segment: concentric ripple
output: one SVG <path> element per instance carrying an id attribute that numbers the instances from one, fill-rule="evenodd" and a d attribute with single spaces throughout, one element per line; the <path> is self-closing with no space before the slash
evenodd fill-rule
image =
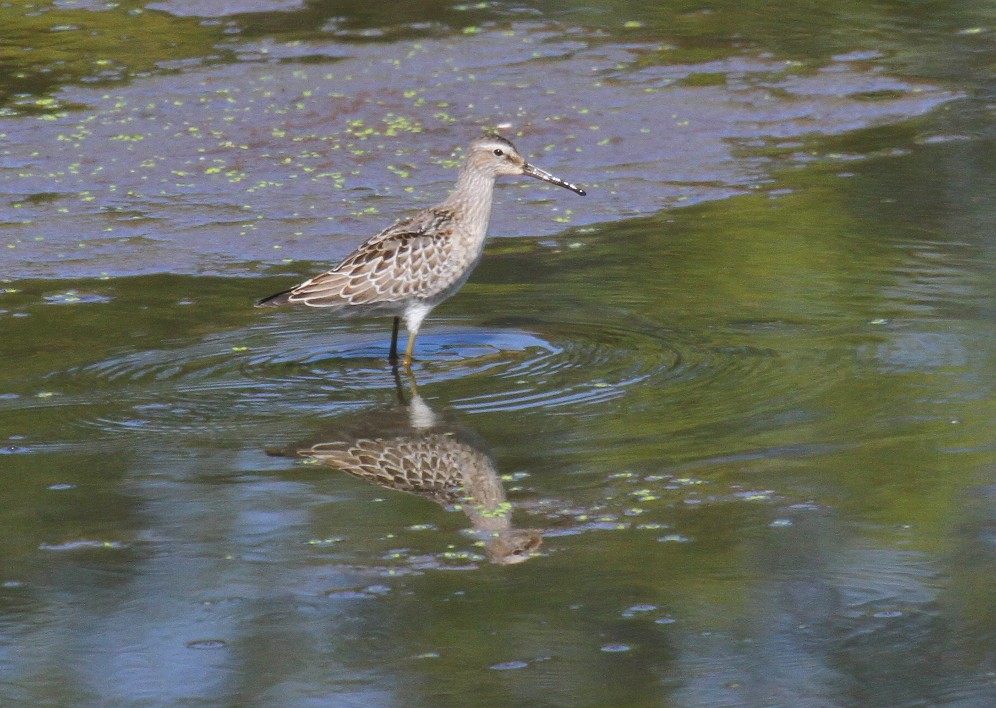
<path id="1" fill-rule="evenodd" d="M 805 391 L 785 387 L 790 379 L 784 376 L 788 361 L 774 350 L 748 346 L 727 331 L 715 332 L 715 339 L 704 340 L 687 330 L 669 329 L 634 320 L 623 320 L 612 323 L 560 323 L 543 327 L 532 334 L 542 345 L 526 348 L 521 356 L 509 356 L 507 352 L 489 372 L 490 376 L 467 394 L 450 400 L 451 405 L 469 412 L 517 411 L 538 407 L 555 413 L 610 415 L 614 405 L 630 410 L 644 410 L 651 416 L 693 417 L 699 424 L 721 426 L 745 415 L 762 421 L 776 419 L 789 409 L 805 409 Z"/>
<path id="2" fill-rule="evenodd" d="M 435 317 L 419 336 L 413 375 L 422 391 L 470 414 L 543 409 L 556 413 L 605 414 L 605 403 L 627 396 L 626 406 L 658 406 L 662 390 L 678 411 L 698 407 L 697 415 L 718 423 L 745 410 L 775 415 L 799 395 L 783 389 L 785 360 L 773 351 L 740 344 L 747 339 L 733 327 L 716 333 L 713 340 L 703 340 L 703 330 L 668 329 L 625 313 L 578 316 L 560 311 L 550 319 L 504 319 L 475 324 Z M 303 416 L 334 416 L 389 399 L 399 382 L 386 360 L 390 321 L 317 323 L 312 313 L 281 313 L 284 317 L 263 317 L 251 325 L 192 341 L 167 342 L 156 348 L 125 352 L 70 369 L 51 373 L 44 382 L 55 394 L 31 404 L 61 407 L 72 426 L 133 435 L 135 431 L 217 436 L 240 435 L 263 424 L 289 427 Z M 752 396 L 758 400 L 744 401 L 727 395 L 733 390 Z M 753 386 L 736 386 L 747 378 Z"/>
<path id="3" fill-rule="evenodd" d="M 533 324 L 529 329 L 509 328 L 496 335 L 478 334 L 482 346 L 494 346 L 493 361 L 486 371 L 493 379 L 491 383 L 453 401 L 453 405 L 472 412 L 511 411 L 535 408 L 566 409 L 597 404 L 617 398 L 633 387 L 665 380 L 681 367 L 682 354 L 660 329 L 629 329 L 619 325 L 596 327 L 576 322 L 547 322 Z M 469 377 L 480 372 L 489 357 L 470 357 L 459 362 Z"/>
<path id="4" fill-rule="evenodd" d="M 532 408 L 553 409 L 594 404 L 621 396 L 627 389 L 653 378 L 663 378 L 680 366 L 682 355 L 659 328 L 646 325 L 626 327 L 626 323 L 609 325 L 557 320 L 501 321 L 477 325 L 435 320 L 422 330 L 417 343 L 414 376 L 421 387 L 448 382 L 447 389 L 460 382 L 458 393 L 449 403 L 469 411 L 511 411 Z M 306 382 L 323 386 L 374 389 L 394 385 L 384 358 L 388 343 L 387 331 L 373 324 L 316 333 L 313 319 L 309 327 L 272 330 L 272 340 L 266 350 L 251 358 L 252 370 L 245 373 L 258 381 L 284 386 Z"/>

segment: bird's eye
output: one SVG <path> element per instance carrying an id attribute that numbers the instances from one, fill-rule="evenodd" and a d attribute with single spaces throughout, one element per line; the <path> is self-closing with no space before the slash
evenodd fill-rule
<path id="1" fill-rule="evenodd" d="M 493 150 L 495 156 L 501 156 L 504 154 L 503 150 L 497 148 Z"/>

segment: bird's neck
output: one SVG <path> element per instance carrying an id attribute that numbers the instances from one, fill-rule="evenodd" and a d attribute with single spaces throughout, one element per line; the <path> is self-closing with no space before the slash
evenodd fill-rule
<path id="1" fill-rule="evenodd" d="M 447 207 L 460 214 L 474 236 L 483 240 L 486 234 L 491 214 L 493 193 L 495 181 L 494 176 L 483 174 L 475 170 L 465 170 L 460 174 L 455 187 L 449 196 L 441 206 Z"/>

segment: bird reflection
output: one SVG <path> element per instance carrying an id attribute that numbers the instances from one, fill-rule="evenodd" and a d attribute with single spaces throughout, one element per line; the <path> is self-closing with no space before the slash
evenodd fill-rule
<path id="1" fill-rule="evenodd" d="M 479 436 L 468 428 L 443 421 L 420 396 L 412 381 L 410 400 L 406 401 L 401 382 L 397 380 L 399 405 L 365 415 L 347 428 L 339 430 L 334 439 L 304 447 L 298 446 L 277 454 L 309 458 L 379 486 L 424 496 L 448 509 L 459 509 L 467 515 L 475 532 L 482 540 L 487 557 L 492 563 L 513 564 L 527 560 L 542 543 L 539 531 L 531 529 L 517 529 L 512 526 L 512 505 L 508 502 L 493 459 Z"/>

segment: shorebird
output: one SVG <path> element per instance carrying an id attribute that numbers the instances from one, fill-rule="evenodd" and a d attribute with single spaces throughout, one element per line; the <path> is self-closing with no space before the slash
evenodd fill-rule
<path id="1" fill-rule="evenodd" d="M 398 360 L 397 342 L 400 322 L 403 317 L 409 335 L 403 365 L 410 372 L 415 341 L 421 323 L 434 307 L 454 294 L 465 282 L 481 258 L 490 219 L 495 179 L 503 175 L 526 175 L 569 189 L 583 196 L 584 190 L 528 163 L 509 140 L 493 134 L 472 142 L 454 189 L 445 201 L 402 220 L 367 240 L 335 267 L 296 286 L 258 301 L 256 307 L 299 303 L 318 308 L 329 308 L 343 316 L 361 316 L 388 314 L 394 316 L 389 360 L 396 365 Z"/>

